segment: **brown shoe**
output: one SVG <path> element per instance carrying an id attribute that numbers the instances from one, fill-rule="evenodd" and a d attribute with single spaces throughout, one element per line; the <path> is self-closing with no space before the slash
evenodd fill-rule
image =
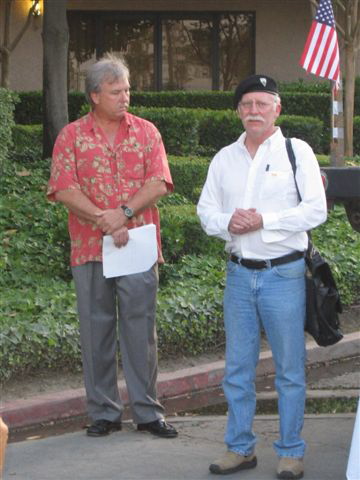
<path id="1" fill-rule="evenodd" d="M 303 477 L 304 473 L 303 458 L 293 457 L 280 457 L 277 470 L 277 479 L 299 479 Z"/>
<path id="2" fill-rule="evenodd" d="M 257 457 L 253 454 L 246 456 L 227 451 L 223 456 L 213 462 L 209 467 L 210 472 L 216 474 L 230 474 L 240 470 L 255 468 L 257 464 Z"/>

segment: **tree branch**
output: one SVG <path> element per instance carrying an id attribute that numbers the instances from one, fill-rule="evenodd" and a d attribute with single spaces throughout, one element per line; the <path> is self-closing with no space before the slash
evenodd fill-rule
<path id="1" fill-rule="evenodd" d="M 340 1 L 342 0 L 336 0 L 337 5 L 343 10 L 344 13 L 346 9 L 345 5 Z"/>
<path id="2" fill-rule="evenodd" d="M 33 13 L 35 10 L 36 6 L 38 3 L 38 1 L 33 4 L 29 10 L 27 18 L 22 28 L 18 34 L 9 46 L 9 50 L 12 51 L 16 48 L 17 45 L 20 41 L 30 24 Z"/>
<path id="3" fill-rule="evenodd" d="M 345 31 L 337 21 L 336 23 L 336 27 L 337 31 L 341 34 L 344 39 L 345 39 L 346 35 Z"/>

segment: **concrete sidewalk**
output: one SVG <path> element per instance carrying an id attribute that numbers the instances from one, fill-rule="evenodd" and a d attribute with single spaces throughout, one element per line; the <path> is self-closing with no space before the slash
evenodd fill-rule
<path id="1" fill-rule="evenodd" d="M 167 418 L 179 431 L 179 438 L 168 440 L 157 438 L 147 433 L 137 432 L 130 421 L 125 421 L 122 431 L 103 438 L 88 438 L 84 431 L 62 434 L 58 431 L 43 439 L 40 425 L 64 419 L 70 419 L 72 424 L 85 415 L 85 392 L 81 389 L 34 397 L 26 400 L 12 402 L 3 406 L 2 415 L 11 430 L 24 429 L 26 441 L 10 443 L 7 447 L 4 480 L 101 480 L 180 480 L 215 479 L 208 471 L 208 465 L 224 451 L 223 439 L 226 422 L 225 416 L 191 416 Z M 305 467 L 305 480 L 345 480 L 345 475 L 355 418 L 355 414 L 337 415 L 306 415 L 303 434 L 308 446 Z M 169 414 L 219 402 L 224 365 L 223 361 L 159 375 L 158 385 L 159 395 Z M 335 363 L 325 369 L 327 374 L 318 376 L 309 386 L 308 397 L 327 398 L 337 396 L 357 397 L 359 390 L 359 375 L 357 369 L 359 353 L 359 334 L 348 334 L 339 344 L 326 348 L 318 347 L 313 341 L 307 344 L 308 367 L 340 360 L 349 359 L 346 373 L 338 371 Z M 255 469 L 227 476 L 228 479 L 261 480 L 275 478 L 277 459 L 271 445 L 278 435 L 278 416 L 256 416 L 253 429 L 258 435 L 257 455 L 259 464 Z M 258 399 L 275 399 L 274 391 L 269 391 L 269 378 L 274 372 L 271 353 L 262 351 L 257 373 Z M 127 402 L 126 386 L 120 381 L 121 396 Z M 123 419 L 129 418 L 130 413 L 127 408 Z"/>
<path id="2" fill-rule="evenodd" d="M 224 361 L 219 361 L 197 367 L 187 368 L 173 372 L 160 374 L 158 380 L 158 394 L 166 409 L 167 414 L 173 414 L 180 411 L 184 411 L 219 402 L 219 397 L 222 393 L 220 387 L 224 370 Z M 17 429 L 73 417 L 85 416 L 86 412 L 85 389 L 74 389 L 45 395 L 41 395 L 24 400 L 18 400 L 2 405 L 0 413 L 10 429 Z M 352 357 L 359 356 L 360 352 L 359 333 L 345 335 L 343 340 L 337 344 L 326 348 L 317 346 L 315 342 L 311 341 L 307 343 L 307 365 L 311 366 L 321 363 Z M 257 382 L 274 373 L 274 367 L 270 351 L 261 352 L 257 373 Z M 342 385 L 337 385 L 334 378 L 335 384 L 328 386 L 326 395 L 338 395 Z M 121 381 L 119 385 L 122 400 L 126 406 L 128 401 L 125 383 Z M 347 390 L 346 395 L 354 396 L 358 394 L 359 383 L 358 378 L 353 383 L 353 390 Z M 259 399 L 270 397 L 273 393 L 264 391 L 259 393 Z M 129 410 L 125 409 L 123 420 L 131 418 Z M 323 391 L 313 395 L 324 395 Z"/>
<path id="3" fill-rule="evenodd" d="M 169 419 L 179 431 L 179 437 L 175 439 L 161 439 L 146 433 L 136 432 L 130 423 L 126 423 L 122 431 L 103 438 L 91 438 L 80 432 L 42 439 L 33 439 L 8 445 L 4 480 L 178 480 L 216 479 L 208 470 L 208 465 L 224 451 L 223 437 L 226 421 L 224 416 L 212 417 L 188 417 Z M 303 435 L 308 445 L 307 453 L 305 457 L 305 480 L 345 480 L 345 475 L 355 418 L 355 413 L 344 415 L 326 415 L 306 416 Z M 257 480 L 274 479 L 277 462 L 277 458 L 272 448 L 272 442 L 277 438 L 278 420 L 276 416 L 257 416 L 254 423 L 254 430 L 258 435 L 257 456 L 259 465 L 254 469 L 227 475 L 227 479 Z"/>

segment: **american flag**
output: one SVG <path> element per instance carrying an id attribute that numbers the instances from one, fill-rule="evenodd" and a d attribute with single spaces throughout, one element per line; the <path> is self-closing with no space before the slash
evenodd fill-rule
<path id="1" fill-rule="evenodd" d="M 335 81 L 336 88 L 339 86 L 340 78 L 339 51 L 336 27 L 331 0 L 320 0 L 306 43 L 300 60 L 300 64 L 306 71 L 322 77 Z"/>

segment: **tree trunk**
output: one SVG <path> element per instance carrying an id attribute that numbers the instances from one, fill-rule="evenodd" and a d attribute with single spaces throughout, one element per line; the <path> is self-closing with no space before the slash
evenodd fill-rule
<path id="1" fill-rule="evenodd" d="M 9 89 L 10 85 L 10 78 L 9 74 L 10 62 L 10 53 L 7 49 L 3 48 L 5 49 L 1 49 L 1 87 L 8 89 Z"/>
<path id="2" fill-rule="evenodd" d="M 10 83 L 9 72 L 10 70 L 10 49 L 9 51 L 10 43 L 10 31 L 11 9 L 11 0 L 6 0 L 5 3 L 4 28 L 3 44 L 1 46 L 1 87 L 9 89 Z"/>
<path id="3" fill-rule="evenodd" d="M 43 158 L 51 156 L 54 143 L 59 132 L 68 122 L 67 72 L 69 35 L 66 14 L 66 0 L 58 0 L 55 2 L 51 0 L 44 0 L 43 39 L 43 120 L 44 131 L 43 138 Z"/>
<path id="4" fill-rule="evenodd" d="M 353 126 L 354 108 L 355 86 L 355 51 L 352 43 L 348 43 L 345 47 L 345 80 L 346 84 L 345 93 L 344 120 L 344 142 L 345 148 L 344 155 L 349 157 L 353 156 Z"/>

